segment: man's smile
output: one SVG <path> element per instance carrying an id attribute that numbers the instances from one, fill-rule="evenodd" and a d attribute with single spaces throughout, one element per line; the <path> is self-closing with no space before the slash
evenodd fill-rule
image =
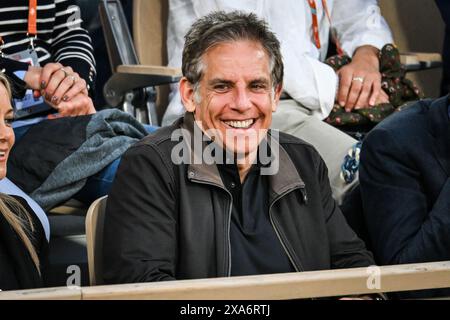
<path id="1" fill-rule="evenodd" d="M 228 126 L 234 129 L 248 129 L 253 126 L 254 122 L 255 124 L 255 119 L 247 119 L 245 120 L 223 120 L 222 122 L 226 124 Z"/>

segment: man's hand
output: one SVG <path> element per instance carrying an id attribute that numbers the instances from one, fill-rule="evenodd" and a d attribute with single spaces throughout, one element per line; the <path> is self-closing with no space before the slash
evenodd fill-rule
<path id="1" fill-rule="evenodd" d="M 378 96 L 377 100 L 375 104 L 377 105 L 383 103 L 389 103 L 389 95 L 382 89 L 381 91 L 380 89 L 380 94 Z"/>
<path id="2" fill-rule="evenodd" d="M 86 81 L 79 76 L 71 67 L 65 67 L 59 63 L 47 63 L 42 69 L 40 80 L 40 88 L 42 89 L 41 94 L 54 105 L 58 105 L 62 102 L 68 102 L 76 96 L 80 94 L 88 95 L 87 86 Z"/>
<path id="3" fill-rule="evenodd" d="M 92 114 L 96 113 L 93 103 L 90 97 L 83 93 L 79 93 L 68 101 L 63 101 L 56 105 L 52 104 L 53 107 L 58 110 L 58 113 L 63 117 L 69 116 L 71 117 L 85 115 Z"/>
<path id="4" fill-rule="evenodd" d="M 358 109 L 369 106 L 373 106 L 377 103 L 382 102 L 388 102 L 387 95 L 380 96 L 382 91 L 381 86 L 381 76 L 379 69 L 378 49 L 371 46 L 362 46 L 356 50 L 351 63 L 341 68 L 337 73 L 340 79 L 337 97 L 338 103 L 349 113 L 353 108 Z"/>

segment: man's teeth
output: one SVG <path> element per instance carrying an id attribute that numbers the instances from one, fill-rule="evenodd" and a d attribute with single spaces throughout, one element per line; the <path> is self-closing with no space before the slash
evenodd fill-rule
<path id="1" fill-rule="evenodd" d="M 0 151 L 0 157 L 4 157 L 6 154 L 6 152 L 2 151 Z"/>
<path id="2" fill-rule="evenodd" d="M 249 119 L 251 120 L 239 121 L 225 121 L 226 124 L 234 128 L 247 128 L 251 126 L 254 122 L 254 119 Z"/>

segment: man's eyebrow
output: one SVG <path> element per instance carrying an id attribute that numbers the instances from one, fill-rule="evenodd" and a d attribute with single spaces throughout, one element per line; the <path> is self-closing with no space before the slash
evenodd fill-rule
<path id="1" fill-rule="evenodd" d="M 222 84 L 232 85 L 234 81 L 217 78 L 214 79 L 210 80 L 208 83 L 209 85 Z M 263 77 L 259 78 L 253 79 L 249 82 L 252 83 L 261 83 L 268 84 L 270 83 L 269 79 L 265 78 L 266 77 Z"/>
<path id="2" fill-rule="evenodd" d="M 232 81 L 218 78 L 217 78 L 210 80 L 208 83 L 209 85 L 224 84 L 230 85 L 234 83 Z"/>
<path id="3" fill-rule="evenodd" d="M 14 110 L 11 108 L 9 108 L 6 113 L 6 115 L 14 114 Z"/>
<path id="4" fill-rule="evenodd" d="M 269 79 L 262 77 L 260 78 L 254 79 L 250 82 L 253 83 L 261 83 L 268 84 L 270 83 Z"/>

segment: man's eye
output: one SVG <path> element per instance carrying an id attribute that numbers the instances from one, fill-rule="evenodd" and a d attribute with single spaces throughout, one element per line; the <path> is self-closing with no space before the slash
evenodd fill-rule
<path id="1" fill-rule="evenodd" d="M 256 84 L 252 84 L 251 88 L 258 91 L 265 90 L 266 90 L 266 87 L 268 87 L 264 84 L 258 83 L 254 83 Z"/>
<path id="2" fill-rule="evenodd" d="M 226 91 L 230 88 L 230 86 L 226 84 L 218 84 L 214 86 L 214 90 L 221 92 Z"/>

